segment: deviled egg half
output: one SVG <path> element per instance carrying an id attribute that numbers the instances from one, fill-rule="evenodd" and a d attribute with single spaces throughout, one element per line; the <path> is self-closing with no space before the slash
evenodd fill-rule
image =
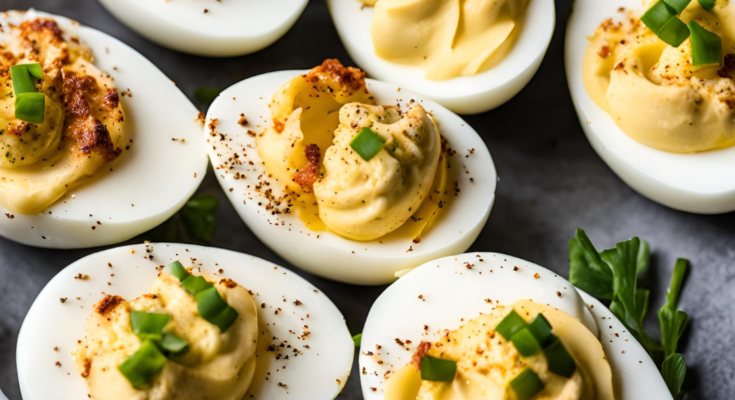
<path id="1" fill-rule="evenodd" d="M 322 292 L 292 272 L 255 257 L 219 249 L 177 244 L 144 244 L 113 249 L 91 255 L 65 268 L 42 291 L 31 308 L 20 331 L 17 348 L 18 372 L 22 396 L 27 400 L 55 400 L 60 392 L 69 398 L 122 399 L 274 399 L 332 400 L 340 393 L 350 373 L 354 352 L 354 345 L 340 312 Z"/>
<path id="2" fill-rule="evenodd" d="M 226 1 L 212 0 L 98 0 L 106 9 L 127 26 L 148 39 L 163 46 L 179 51 L 202 56 L 225 57 L 244 55 L 258 51 L 272 44 L 284 35 L 294 24 L 308 4 L 308 0 L 280 0 L 275 4 L 269 0 Z"/>
<path id="3" fill-rule="evenodd" d="M 600 303 L 551 271 L 517 258 L 497 253 L 471 253 L 431 261 L 411 271 L 389 287 L 376 301 L 370 311 L 362 335 L 359 362 L 363 395 L 366 400 L 465 399 L 579 400 L 584 399 L 596 400 L 672 399 L 655 364 L 643 348 L 614 316 Z"/>
<path id="4" fill-rule="evenodd" d="M 281 71 L 248 79 L 223 91 L 208 111 L 205 142 L 218 179 L 241 218 L 263 242 L 291 263 L 312 273 L 332 279 L 357 284 L 381 284 L 394 280 L 396 272 L 419 265 L 428 260 L 466 250 L 478 236 L 488 217 L 493 204 L 497 177 L 491 157 L 483 141 L 469 125 L 452 112 L 429 100 L 391 84 L 365 79 L 362 70 L 344 66 L 336 60 L 326 60 L 323 64 L 309 71 Z"/>
<path id="5" fill-rule="evenodd" d="M 176 212 L 196 190 L 206 173 L 206 154 L 200 146 L 202 120 L 197 122 L 198 111 L 165 75 L 139 53 L 112 37 L 63 17 L 31 10 L 0 12 L 0 44 L 5 52 L 0 64 L 0 154 L 0 235 L 18 242 L 39 247 L 66 248 L 91 247 L 121 242 L 157 226 Z"/>
<path id="6" fill-rule="evenodd" d="M 370 77 L 410 89 L 460 114 L 474 114 L 484 112 L 499 106 L 515 96 L 531 79 L 539 67 L 551 40 L 555 23 L 555 6 L 553 0 L 450 1 L 430 0 L 407 1 L 401 0 L 328 0 L 328 5 L 337 30 L 350 56 Z"/>
<path id="7" fill-rule="evenodd" d="M 735 168 L 735 56 L 732 49 L 735 36 L 729 28 L 735 8 L 730 2 L 698 0 L 679 2 L 619 0 L 601 3 L 593 0 L 580 0 L 575 3 L 568 27 L 566 41 L 566 67 L 570 89 L 581 124 L 592 146 L 608 165 L 628 184 L 643 195 L 672 208 L 696 213 L 721 213 L 735 210 L 735 176 L 729 172 Z"/>

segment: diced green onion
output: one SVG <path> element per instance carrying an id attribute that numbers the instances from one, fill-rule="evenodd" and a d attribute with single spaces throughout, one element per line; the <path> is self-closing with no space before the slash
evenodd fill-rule
<path id="1" fill-rule="evenodd" d="M 25 65 L 29 73 L 36 78 L 40 79 L 43 78 L 43 71 L 41 67 L 40 63 L 35 63 L 31 64 L 22 64 Z"/>
<path id="2" fill-rule="evenodd" d="M 534 319 L 528 326 L 529 331 L 532 333 L 538 342 L 542 347 L 548 345 L 552 336 L 552 328 L 550 324 L 546 318 L 542 314 L 538 314 Z"/>
<path id="3" fill-rule="evenodd" d="M 671 19 L 662 26 L 657 36 L 666 43 L 674 47 L 677 47 L 689 37 L 690 31 L 686 24 L 676 17 Z"/>
<path id="4" fill-rule="evenodd" d="M 176 335 L 169 333 L 163 335 L 161 343 L 161 347 L 165 350 L 172 354 L 177 355 L 183 354 L 188 351 L 189 343 L 184 339 Z"/>
<path id="5" fill-rule="evenodd" d="M 641 21 L 652 31 L 657 35 L 662 27 L 672 18 L 676 17 L 677 13 L 675 9 L 664 2 L 665 1 L 660 0 L 645 12 L 641 18 Z"/>
<path id="6" fill-rule="evenodd" d="M 21 64 L 10 67 L 11 78 L 13 86 L 13 91 L 16 96 L 23 93 L 31 93 L 35 92 L 35 85 L 33 81 L 32 77 L 26 64 Z"/>
<path id="7" fill-rule="evenodd" d="M 718 65 L 722 65 L 722 40 L 718 35 L 706 29 L 694 21 L 690 21 L 688 25 L 691 35 L 691 45 L 693 66 L 701 68 Z"/>
<path id="8" fill-rule="evenodd" d="M 561 376 L 568 378 L 572 376 L 576 370 L 576 364 L 574 360 L 568 352 L 558 337 L 553 337 L 551 344 L 543 350 L 547 361 L 549 371 Z"/>
<path id="9" fill-rule="evenodd" d="M 133 310 L 130 314 L 131 326 L 134 333 L 143 340 L 149 339 L 156 340 L 161 340 L 164 328 L 171 319 L 171 315 L 159 313 L 150 313 L 142 311 L 137 311 Z"/>
<path id="10" fill-rule="evenodd" d="M 667 4 L 675 10 L 677 14 L 681 14 L 684 11 L 691 1 L 692 0 L 664 0 Z"/>
<path id="11" fill-rule="evenodd" d="M 362 333 L 355 335 L 352 338 L 354 344 L 357 348 L 361 347 L 361 343 Z"/>
<path id="12" fill-rule="evenodd" d="M 118 370 L 123 374 L 134 387 L 139 389 L 151 381 L 163 368 L 168 361 L 151 339 L 142 342 L 141 347 L 132 355 L 128 359 L 118 366 Z"/>
<path id="13" fill-rule="evenodd" d="M 504 317 L 494 330 L 502 335 L 501 336 L 507 340 L 509 340 L 514 334 L 528 325 L 526 321 L 513 309 L 506 317 Z"/>
<path id="14" fill-rule="evenodd" d="M 699 0 L 699 2 L 702 7 L 703 8 L 708 11 L 710 11 L 713 9 L 716 2 L 716 0 Z"/>
<path id="15" fill-rule="evenodd" d="M 383 147 L 383 139 L 370 129 L 364 126 L 357 135 L 351 140 L 350 145 L 354 151 L 358 153 L 365 161 L 368 161 L 378 154 Z"/>
<path id="16" fill-rule="evenodd" d="M 166 266 L 162 271 L 182 281 L 190 275 L 184 267 L 179 261 L 174 261 Z"/>
<path id="17" fill-rule="evenodd" d="M 539 392 L 545 388 L 543 383 L 535 372 L 529 368 L 528 367 L 508 383 L 515 393 L 517 400 L 529 400 Z"/>
<path id="18" fill-rule="evenodd" d="M 213 287 L 213 284 L 209 282 L 204 278 L 200 276 L 190 275 L 184 279 L 181 283 L 185 290 L 192 295 L 196 296 L 200 292 L 209 288 Z"/>
<path id="19" fill-rule="evenodd" d="M 513 335 L 510 340 L 521 355 L 525 357 L 529 357 L 532 356 L 541 350 L 541 347 L 539 343 L 536 338 L 527 326 L 523 328 Z"/>
<path id="20" fill-rule="evenodd" d="M 45 96 L 43 93 L 27 92 L 25 93 L 15 94 L 15 117 L 23 121 L 35 124 L 43 124 L 45 117 Z"/>
<path id="21" fill-rule="evenodd" d="M 457 365 L 454 361 L 437 358 L 426 355 L 421 358 L 420 367 L 421 379 L 430 381 L 447 382 L 452 382 L 456 374 Z"/>
<path id="22" fill-rule="evenodd" d="M 219 327 L 222 332 L 225 332 L 235 321 L 239 315 L 236 310 L 227 304 L 222 298 L 216 288 L 213 286 L 200 292 L 196 295 L 196 299 L 199 313 L 202 318 Z"/>

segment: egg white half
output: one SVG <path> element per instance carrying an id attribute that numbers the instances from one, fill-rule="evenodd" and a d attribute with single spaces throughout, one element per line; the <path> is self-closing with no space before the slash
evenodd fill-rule
<path id="1" fill-rule="evenodd" d="M 102 168 L 96 175 L 79 187 L 72 190 L 40 214 L 34 215 L 12 214 L 0 205 L 0 236 L 28 245 L 51 248 L 84 248 L 118 243 L 154 228 L 178 211 L 196 190 L 206 174 L 207 157 L 201 146 L 202 124 L 195 121 L 198 111 L 182 92 L 158 68 L 136 51 L 113 37 L 60 16 L 30 10 L 24 14 L 16 11 L 0 13 L 0 24 L 19 23 L 23 20 L 41 17 L 54 18 L 65 33 L 77 36 L 93 50 L 96 66 L 113 77 L 125 115 L 125 129 L 131 141 L 118 159 Z M 0 32 L 0 43 L 4 36 Z"/>
<path id="2" fill-rule="evenodd" d="M 425 78 L 425 73 L 422 68 L 395 64 L 378 57 L 375 53 L 370 31 L 374 11 L 372 7 L 366 7 L 360 0 L 328 0 L 327 2 L 338 33 L 351 58 L 371 77 L 383 81 L 393 83 L 421 94 L 460 114 L 477 114 L 496 108 L 512 98 L 530 81 L 540 65 L 549 45 L 555 27 L 555 6 L 553 0 L 531 0 L 522 18 L 520 25 L 521 32 L 512 48 L 505 58 L 492 68 L 473 76 L 458 77 L 442 81 L 431 81 Z"/>
<path id="3" fill-rule="evenodd" d="M 445 329 L 454 330 L 484 312 L 488 312 L 498 305 L 508 306 L 519 300 L 528 299 L 560 309 L 580 321 L 600 339 L 606 356 L 612 367 L 616 393 L 621 394 L 620 400 L 652 399 L 670 400 L 671 396 L 656 366 L 639 343 L 626 332 L 619 321 L 602 304 L 585 294 L 580 294 L 572 284 L 549 270 L 515 257 L 497 253 L 468 253 L 427 262 L 402 277 L 382 293 L 370 310 L 363 332 L 359 362 L 362 389 L 365 400 L 382 400 L 387 381 L 384 377 L 387 371 L 395 371 L 408 363 L 421 341 L 436 341 Z M 398 345 L 395 339 L 410 340 L 412 345 Z"/>
<path id="4" fill-rule="evenodd" d="M 417 266 L 429 260 L 465 251 L 477 237 L 486 222 L 494 202 L 497 174 L 490 154 L 481 138 L 468 124 L 452 112 L 421 96 L 390 84 L 367 79 L 367 88 L 379 104 L 399 105 L 407 111 L 409 101 L 414 100 L 434 115 L 439 125 L 440 132 L 457 154 L 449 158 L 448 203 L 441 211 L 434 225 L 422 238 L 420 243 L 413 243 L 413 238 L 387 235 L 374 241 L 361 242 L 350 240 L 328 231 L 315 232 L 308 229 L 295 213 L 274 215 L 263 206 L 268 203 L 263 194 L 254 189 L 266 174 L 256 148 L 255 137 L 247 134 L 248 130 L 260 132 L 272 123 L 268 107 L 271 97 L 282 84 L 307 71 L 282 71 L 262 75 L 242 81 L 222 92 L 209 109 L 207 123 L 217 118 L 216 131 L 225 135 L 212 137 L 205 133 L 205 142 L 216 176 L 239 215 L 260 240 L 292 264 L 314 274 L 334 280 L 356 284 L 382 284 L 394 281 L 396 272 Z M 239 154 L 242 164 L 229 168 L 233 154 Z M 274 180 L 269 187 L 277 198 L 282 190 Z M 244 127 L 238 124 L 242 112 L 250 123 Z M 455 198 L 453 185 L 456 180 L 461 190 Z"/>
<path id="5" fill-rule="evenodd" d="M 21 392 L 25 400 L 55 400 L 63 392 L 66 398 L 85 399 L 88 392 L 85 381 L 74 369 L 73 357 L 70 352 L 85 333 L 86 320 L 93 311 L 93 305 L 108 293 L 130 300 L 148 292 L 158 273 L 157 267 L 179 259 L 185 266 L 195 266 L 208 273 L 231 279 L 253 292 L 258 307 L 259 331 L 256 372 L 245 399 L 331 400 L 340 393 L 349 375 L 354 354 L 354 346 L 341 313 L 322 292 L 302 278 L 288 270 L 261 259 L 244 254 L 220 249 L 180 244 L 152 244 L 121 247 L 93 254 L 68 266 L 49 282 L 34 302 L 21 328 L 17 348 L 17 365 Z M 270 344 L 278 345 L 285 339 L 302 353 L 276 360 L 276 352 L 267 350 Z M 304 341 L 296 338 L 303 334 L 305 324 L 310 333 Z M 78 274 L 89 275 L 89 280 L 74 279 Z M 60 298 L 68 299 L 61 304 Z"/>
<path id="6" fill-rule="evenodd" d="M 106 9 L 122 22 L 146 38 L 163 46 L 186 53 L 205 56 L 224 57 L 243 55 L 263 49 L 282 37 L 294 24 L 308 4 L 308 0 L 278 0 L 277 4 L 269 0 L 98 0 Z"/>
<path id="7" fill-rule="evenodd" d="M 735 154 L 735 147 L 692 154 L 679 154 L 666 152 L 645 146 L 628 136 L 615 124 L 610 115 L 596 105 L 585 89 L 582 72 L 583 56 L 589 44 L 588 38 L 594 34 L 595 30 L 606 18 L 620 17 L 619 8 L 633 9 L 641 7 L 640 0 L 616 0 L 612 1 L 576 0 L 570 16 L 566 34 L 565 59 L 568 84 L 581 125 L 592 146 L 598 154 L 618 176 L 635 190 L 654 201 L 678 210 L 707 214 L 723 213 L 735 210 Z"/>

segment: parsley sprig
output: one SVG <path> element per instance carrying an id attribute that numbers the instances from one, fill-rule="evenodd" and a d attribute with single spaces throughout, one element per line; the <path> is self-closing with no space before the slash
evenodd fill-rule
<path id="1" fill-rule="evenodd" d="M 683 355 L 677 352 L 679 341 L 688 323 L 688 315 L 677 307 L 680 294 L 689 263 L 686 259 L 678 259 L 675 265 L 670 285 L 667 294 L 667 302 L 658 312 L 660 326 L 661 344 L 652 338 L 644 329 L 644 320 L 647 314 L 650 290 L 637 288 L 638 279 L 646 274 L 650 266 L 650 249 L 648 243 L 635 237 L 617 244 L 614 248 L 598 252 L 585 232 L 577 228 L 576 237 L 569 240 L 570 270 L 570 283 L 599 299 L 610 301 L 610 309 L 655 360 L 662 360 L 659 364 L 663 378 L 674 398 L 679 399 L 683 397 L 681 390 L 686 374 L 686 365 Z"/>

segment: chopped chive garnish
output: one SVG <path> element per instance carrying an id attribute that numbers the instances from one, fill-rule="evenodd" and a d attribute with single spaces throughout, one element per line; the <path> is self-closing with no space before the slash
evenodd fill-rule
<path id="1" fill-rule="evenodd" d="M 535 372 L 528 367 L 508 383 L 516 395 L 517 400 L 529 400 L 544 388 L 544 384 L 543 383 Z"/>
<path id="2" fill-rule="evenodd" d="M 500 335 L 508 341 L 514 334 L 528 325 L 526 321 L 513 309 L 506 317 L 504 317 L 495 329 Z"/>
<path id="3" fill-rule="evenodd" d="M 188 351 L 189 343 L 184 339 L 176 335 L 169 333 L 163 335 L 161 343 L 161 347 L 165 350 L 172 354 L 177 355 L 183 354 Z"/>
<path id="4" fill-rule="evenodd" d="M 139 389 L 151 381 L 163 368 L 168 361 L 152 340 L 144 340 L 140 348 L 124 362 L 118 366 L 118 370 L 123 374 L 134 387 Z"/>
<path id="5" fill-rule="evenodd" d="M 368 161 L 378 154 L 383 147 L 383 139 L 370 129 L 364 126 L 357 135 L 351 140 L 350 145 L 354 151 L 358 153 L 365 161 Z"/>
<path id="6" fill-rule="evenodd" d="M 718 35 L 706 29 L 694 21 L 690 21 L 688 25 L 691 35 L 691 45 L 693 66 L 701 68 L 711 66 L 718 66 L 722 64 L 722 40 Z"/>
<path id="7" fill-rule="evenodd" d="M 426 355 L 421 358 L 420 367 L 421 379 L 430 381 L 447 382 L 452 382 L 456 374 L 457 365 L 454 361 L 437 358 Z"/>
<path id="8" fill-rule="evenodd" d="M 15 117 L 26 122 L 37 124 L 43 124 L 45 117 L 45 95 L 41 93 L 23 93 L 15 95 Z"/>
<path id="9" fill-rule="evenodd" d="M 35 92 L 35 85 L 27 67 L 26 64 L 21 64 L 10 67 L 11 78 L 13 86 L 13 91 L 16 96 L 23 93 L 31 93 Z"/>
<path id="10" fill-rule="evenodd" d="M 200 292 L 209 288 L 213 287 L 213 284 L 209 282 L 204 278 L 200 276 L 190 275 L 184 279 L 181 283 L 185 290 L 191 294 L 191 295 L 196 296 Z"/>
<path id="11" fill-rule="evenodd" d="M 541 347 L 539 343 L 536 338 L 530 330 L 528 325 L 517 332 L 512 336 L 510 340 L 521 355 L 525 357 L 529 357 L 532 356 L 541 350 Z"/>
<path id="12" fill-rule="evenodd" d="M 708 11 L 710 11 L 713 9 L 716 2 L 716 0 L 699 0 L 699 2 L 702 7 L 703 8 Z"/>
<path id="13" fill-rule="evenodd" d="M 36 78 L 40 79 L 43 78 L 43 71 L 40 65 L 40 63 L 35 63 L 31 64 L 24 64 L 26 67 L 29 73 Z"/>
<path id="14" fill-rule="evenodd" d="M 658 33 L 659 39 L 672 46 L 677 47 L 689 37 L 690 31 L 686 24 L 676 17 L 671 19 L 663 25 Z"/>
<path id="15" fill-rule="evenodd" d="M 544 353 L 547 360 L 549 371 L 561 376 L 568 378 L 572 376 L 576 370 L 576 364 L 574 360 L 568 352 L 558 337 L 553 337 L 550 345 L 544 349 Z"/>
<path id="16" fill-rule="evenodd" d="M 677 14 L 676 10 L 661 0 L 660 0 L 645 12 L 641 18 L 641 21 L 652 31 L 658 35 L 660 30 L 671 18 L 675 18 Z"/>
<path id="17" fill-rule="evenodd" d="M 542 347 L 548 345 L 552 336 L 552 328 L 550 324 L 546 318 L 542 314 L 538 314 L 530 324 L 529 323 L 528 329 L 534 336 L 538 342 Z"/>
<path id="18" fill-rule="evenodd" d="M 199 313 L 202 318 L 219 327 L 222 332 L 225 332 L 235 321 L 239 315 L 236 310 L 227 304 L 222 298 L 216 288 L 213 286 L 200 292 L 196 295 L 196 299 Z"/>
<path id="19" fill-rule="evenodd" d="M 182 281 L 191 275 L 187 271 L 179 261 L 174 261 L 165 267 L 162 271 Z"/>
<path id="20" fill-rule="evenodd" d="M 361 345 L 361 343 L 362 333 L 355 335 L 352 338 L 355 347 L 359 348 Z"/>
<path id="21" fill-rule="evenodd" d="M 675 10 L 677 14 L 681 14 L 684 11 L 691 1 L 692 0 L 662 0 Z"/>
<path id="22" fill-rule="evenodd" d="M 138 311 L 132 310 L 130 316 L 131 326 L 134 333 L 142 340 L 150 339 L 155 340 L 161 340 L 164 328 L 171 319 L 171 315 L 159 313 L 150 313 L 142 311 Z"/>

